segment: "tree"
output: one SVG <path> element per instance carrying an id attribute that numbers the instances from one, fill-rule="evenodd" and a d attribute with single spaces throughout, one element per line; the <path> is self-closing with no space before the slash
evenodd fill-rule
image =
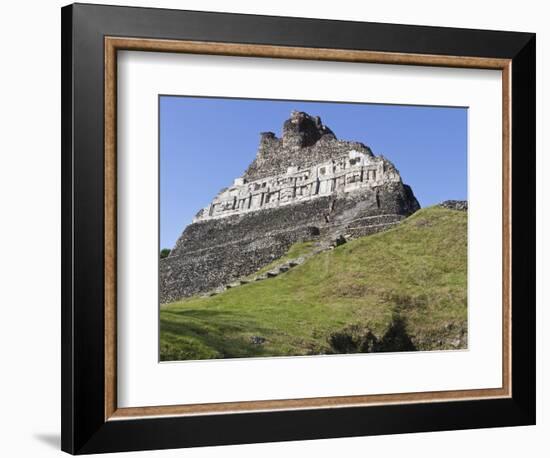
<path id="1" fill-rule="evenodd" d="M 171 250 L 167 248 L 162 248 L 160 252 L 160 259 L 162 259 L 166 258 L 170 254 Z"/>

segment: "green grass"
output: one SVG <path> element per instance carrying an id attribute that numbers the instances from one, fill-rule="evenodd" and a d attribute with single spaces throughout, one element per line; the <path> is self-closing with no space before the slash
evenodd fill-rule
<path id="1" fill-rule="evenodd" d="M 467 314 L 467 213 L 437 207 L 431 207 L 419 211 L 397 226 L 385 232 L 357 239 L 332 250 L 315 255 L 302 264 L 277 277 L 236 287 L 212 297 L 195 297 L 162 306 L 160 314 L 161 346 L 161 360 L 173 360 L 265 356 L 301 355 L 346 352 L 410 349 L 395 344 L 405 338 L 417 350 L 448 349 L 464 346 Z M 261 271 L 265 271 L 283 261 L 308 253 L 313 247 L 311 242 L 294 245 L 285 256 Z M 254 335 L 266 340 L 259 345 L 250 341 Z M 378 342 L 377 347 L 364 343 L 373 339 Z"/>

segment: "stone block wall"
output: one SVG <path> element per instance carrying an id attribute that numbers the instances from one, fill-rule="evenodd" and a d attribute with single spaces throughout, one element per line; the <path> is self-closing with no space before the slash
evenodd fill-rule
<path id="1" fill-rule="evenodd" d="M 283 256 L 294 243 L 336 237 L 336 234 L 359 236 L 380 231 L 392 226 L 402 218 L 418 209 L 416 200 L 412 201 L 404 185 L 397 184 L 380 187 L 376 192 L 350 193 L 344 196 L 328 196 L 290 206 L 285 206 L 239 215 L 193 223 L 187 227 L 168 257 L 160 261 L 160 302 L 165 303 L 216 289 L 257 271 L 274 260 Z"/>

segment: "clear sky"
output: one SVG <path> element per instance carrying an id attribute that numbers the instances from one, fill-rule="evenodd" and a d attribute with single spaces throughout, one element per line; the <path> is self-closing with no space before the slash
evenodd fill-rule
<path id="1" fill-rule="evenodd" d="M 172 248 L 185 227 L 199 210 L 209 204 L 219 190 L 232 184 L 233 179 L 240 176 L 255 156 L 260 132 L 272 131 L 280 137 L 283 123 L 294 109 L 321 117 L 323 123 L 331 129 L 339 139 L 361 142 L 369 146 L 376 155 L 382 154 L 392 161 L 400 172 L 404 183 L 409 184 L 422 207 L 428 206 L 450 199 L 465 200 L 467 196 L 467 108 L 457 108 L 317 102 L 207 98 L 194 97 L 160 96 L 160 247 Z"/>

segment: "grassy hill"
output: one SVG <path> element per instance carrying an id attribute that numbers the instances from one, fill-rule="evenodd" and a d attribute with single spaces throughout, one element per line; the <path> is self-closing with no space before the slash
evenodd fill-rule
<path id="1" fill-rule="evenodd" d="M 351 241 L 332 250 L 314 255 L 304 263 L 277 277 L 236 287 L 212 297 L 194 297 L 162 306 L 160 313 L 161 361 L 174 360 L 344 353 L 380 351 L 451 349 L 466 347 L 467 317 L 467 212 L 431 207 L 419 211 L 391 230 Z M 306 253 L 313 245 L 305 243 L 292 247 L 288 256 Z"/>

